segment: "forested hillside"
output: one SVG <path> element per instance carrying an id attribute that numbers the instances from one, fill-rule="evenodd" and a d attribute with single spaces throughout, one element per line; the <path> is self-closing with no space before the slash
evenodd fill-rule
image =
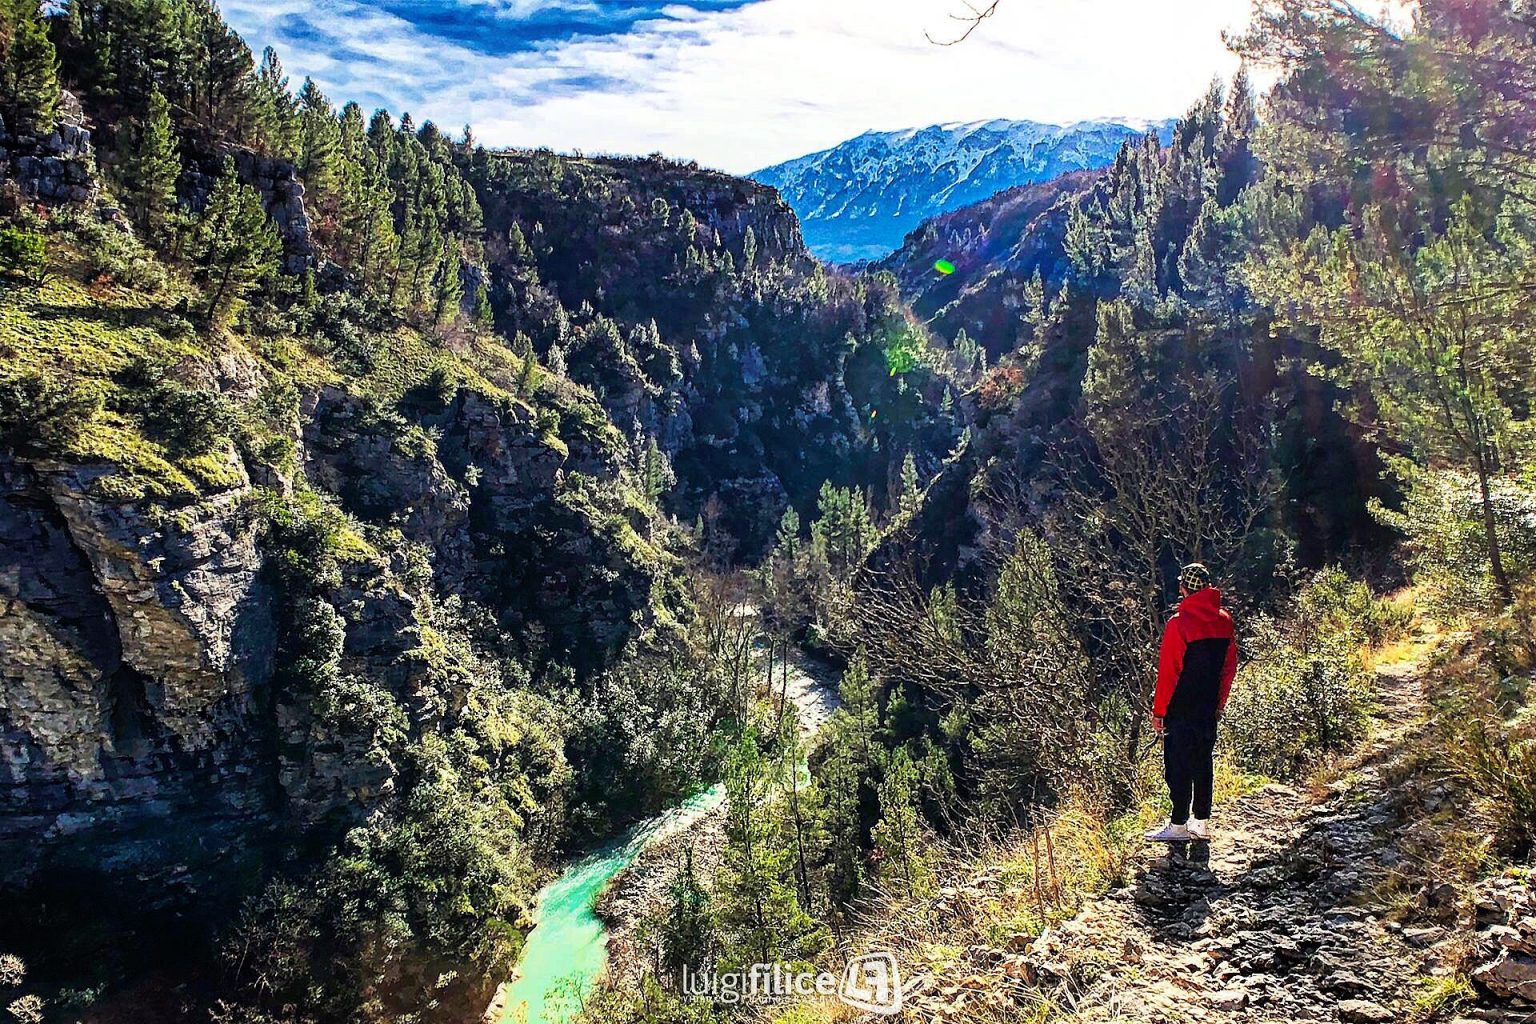
<path id="1" fill-rule="evenodd" d="M 0 870 L 7 893 L 0 949 L 21 954 L 50 1014 L 220 1015 L 222 1019 L 465 1019 L 512 970 L 534 889 L 559 858 L 717 777 L 722 730 L 743 717 L 748 696 L 699 612 L 712 601 L 689 567 L 728 567 L 761 552 L 786 508 L 812 516 L 827 481 L 886 504 L 906 459 L 934 465 L 957 437 L 939 373 L 914 358 L 927 342 L 887 283 L 831 275 L 806 255 L 793 214 L 763 187 L 662 160 L 600 161 L 483 149 L 469 135 L 329 101 L 312 82 L 290 84 L 273 50 L 256 59 L 210 3 L 83 0 L 47 14 L 27 2 L 5 8 L 0 256 L 1 563 Z"/>
<path id="2" fill-rule="evenodd" d="M 1298 923 L 1213 918 L 1201 940 L 1262 924 L 1264 949 L 1232 960 L 1244 993 L 1200 1014 L 1239 1012 L 1252 1000 L 1329 1020 L 1517 1019 L 1536 1003 L 1528 889 L 1536 806 L 1536 744 L 1529 707 L 1536 511 L 1532 456 L 1536 22 L 1520 0 L 1426 0 L 1402 31 L 1328 0 L 1260 0 L 1236 51 L 1279 76 L 1264 98 L 1240 75 L 1198 97 L 1168 137 L 1128 141 L 1110 168 L 1014 190 L 929 222 L 879 268 L 851 276 L 811 258 L 794 215 L 771 188 L 676 162 L 488 149 L 462 131 L 332 100 L 248 48 L 208 0 L 15 0 L 0 18 L 0 996 L 20 1023 L 188 1019 L 240 1024 L 469 1020 L 516 969 L 542 884 L 580 853 L 714 783 L 723 805 L 646 887 L 630 939 L 653 954 L 595 992 L 573 984 L 560 1017 L 653 1024 L 829 1016 L 828 1004 L 746 1005 L 684 992 L 679 972 L 824 965 L 876 947 L 898 951 L 923 1015 L 1004 1020 L 1105 1019 L 1138 968 L 1053 929 L 1129 877 L 1133 840 L 1162 806 L 1148 714 L 1159 644 L 1182 563 L 1207 562 L 1237 619 L 1243 662 L 1221 732 L 1219 793 L 1258 851 L 1315 822 L 1322 847 L 1272 864 L 1216 857 L 1220 894 L 1198 872 L 1109 903 L 1311 915 Z M 809 656 L 841 678 L 840 706 L 817 732 L 797 727 L 789 675 Z M 1354 929 L 1373 963 L 1352 981 L 1327 937 Z M 1223 962 L 1182 945 L 1204 922 L 1146 925 L 1171 950 Z M 1277 977 L 1331 958 L 1294 996 Z"/>

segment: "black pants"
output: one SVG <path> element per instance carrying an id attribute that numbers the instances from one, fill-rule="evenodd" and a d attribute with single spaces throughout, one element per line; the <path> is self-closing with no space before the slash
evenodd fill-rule
<path id="1" fill-rule="evenodd" d="M 1165 723 L 1164 746 L 1165 777 L 1169 787 L 1172 804 L 1171 823 L 1183 825 L 1187 823 L 1192 813 L 1194 818 L 1204 820 L 1210 818 L 1213 795 L 1213 754 L 1216 738 L 1216 725 L 1215 721 L 1167 719 Z"/>

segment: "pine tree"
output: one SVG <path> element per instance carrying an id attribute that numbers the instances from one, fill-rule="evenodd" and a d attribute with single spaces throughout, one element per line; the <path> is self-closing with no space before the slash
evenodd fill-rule
<path id="1" fill-rule="evenodd" d="M 665 453 L 661 451 L 655 438 L 651 437 L 645 449 L 642 461 L 642 482 L 646 496 L 653 502 L 659 501 L 672 486 L 675 481 L 675 476 Z"/>
<path id="2" fill-rule="evenodd" d="M 132 130 L 128 150 L 119 158 L 116 176 L 134 224 L 154 238 L 162 236 L 167 216 L 175 200 L 177 180 L 181 170 L 176 141 L 171 122 L 168 102 L 158 89 L 151 89 L 147 114 Z"/>
<path id="3" fill-rule="evenodd" d="M 298 137 L 297 104 L 288 89 L 288 80 L 276 51 L 270 45 L 264 51 L 254 87 L 254 107 L 257 131 L 267 150 L 277 155 L 289 158 L 296 158 Z"/>
<path id="4" fill-rule="evenodd" d="M 700 882 L 694 864 L 693 849 L 690 845 L 684 852 L 684 859 L 668 888 L 666 914 L 659 927 L 661 965 L 670 976 L 680 976 L 684 968 L 697 971 L 709 962 L 716 944 L 709 895 Z"/>
<path id="5" fill-rule="evenodd" d="M 487 330 L 494 328 L 494 313 L 488 290 L 485 285 L 481 284 L 476 289 L 474 298 L 475 322 Z"/>
<path id="6" fill-rule="evenodd" d="M 539 366 L 535 355 L 530 348 L 524 357 L 517 381 L 518 394 L 526 398 L 531 398 L 536 394 L 539 383 Z"/>
<path id="7" fill-rule="evenodd" d="M 915 515 L 921 502 L 921 486 L 914 456 L 910 450 L 904 456 L 901 469 L 900 488 L 898 503 L 898 509 L 901 514 L 907 516 Z"/>
<path id="8" fill-rule="evenodd" d="M 463 296 L 462 271 L 462 261 L 456 252 L 445 251 L 439 260 L 433 286 L 434 302 L 434 323 L 440 324 L 457 316 Z"/>
<path id="9" fill-rule="evenodd" d="M 807 959 L 826 945 L 826 935 L 800 903 L 792 883 L 792 857 L 769 805 L 771 794 L 769 772 L 754 736 L 748 731 L 728 757 L 725 772 L 727 798 L 726 847 L 716 887 L 726 963 L 733 965 L 793 962 Z"/>
<path id="10" fill-rule="evenodd" d="M 334 209 L 337 204 L 341 170 L 340 128 L 329 101 L 310 78 L 306 78 L 298 96 L 298 165 L 308 190 L 313 193 L 316 204 L 323 208 Z"/>
<path id="11" fill-rule="evenodd" d="M 262 207 L 259 194 L 239 181 L 232 158 L 227 160 L 197 224 L 192 259 L 197 268 L 196 276 L 207 292 L 208 300 L 205 317 L 216 324 L 227 316 L 256 283 L 276 272 L 282 251 L 280 242 Z"/>
<path id="12" fill-rule="evenodd" d="M 867 504 L 859 490 L 852 488 L 837 488 L 829 482 L 823 485 L 818 500 L 818 518 L 811 526 L 812 537 L 821 543 L 835 572 L 841 577 L 846 576 L 863 563 L 875 538 L 875 532 Z"/>
<path id="13" fill-rule="evenodd" d="M 1233 204 L 1241 190 L 1257 180 L 1260 163 L 1252 150 L 1252 138 L 1258 126 L 1255 95 L 1245 64 L 1236 73 L 1227 100 L 1217 144 L 1217 160 L 1220 166 L 1220 177 L 1216 193 L 1216 200 L 1223 206 Z"/>
<path id="14" fill-rule="evenodd" d="M 243 136 L 248 130 L 248 84 L 254 69 L 252 54 L 242 39 L 225 21 L 211 0 L 185 0 L 187 7 L 189 54 L 191 58 L 189 108 L 200 113 L 208 125 L 226 134 Z"/>
<path id="15" fill-rule="evenodd" d="M 775 537 L 775 554 L 792 567 L 798 558 L 801 544 L 801 522 L 798 514 L 792 506 L 788 506 L 783 514 L 778 525 Z"/>
<path id="16" fill-rule="evenodd" d="M 58 76 L 59 64 L 38 0 L 0 0 L 9 5 L 4 27 L 8 29 L 9 44 L 5 49 L 6 61 L 0 73 L 0 109 L 9 128 L 19 134 L 45 135 L 53 129 L 61 93 Z"/>
<path id="17" fill-rule="evenodd" d="M 922 895 L 931 885 L 931 873 L 922 852 L 923 832 L 917 806 L 918 771 L 905 748 L 898 748 L 891 756 L 879 787 L 880 820 L 872 832 L 872 839 L 880 854 L 880 874 L 887 885 L 897 887 L 907 896 Z"/>

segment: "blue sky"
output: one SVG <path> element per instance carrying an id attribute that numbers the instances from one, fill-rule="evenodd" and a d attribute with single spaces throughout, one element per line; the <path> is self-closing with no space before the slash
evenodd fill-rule
<path id="1" fill-rule="evenodd" d="M 595 152 L 662 153 L 741 173 L 834 144 L 861 132 L 1000 117 L 1062 122 L 1104 116 L 1158 118 L 1179 114 L 1214 75 L 1229 76 L 1236 64 L 1220 40 L 1221 31 L 1244 25 L 1250 0 L 1003 0 L 997 14 L 960 46 L 934 46 L 924 33 L 945 39 L 963 0 L 398 0 L 224 0 L 224 13 L 255 49 L 275 45 L 295 85 L 310 75 L 333 100 L 411 112 L 418 123 L 429 118 L 455 133 L 467 120 L 485 143 Z"/>

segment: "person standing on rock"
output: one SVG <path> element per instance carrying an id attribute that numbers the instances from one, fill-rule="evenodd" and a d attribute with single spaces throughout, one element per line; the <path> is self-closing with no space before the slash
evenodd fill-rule
<path id="1" fill-rule="evenodd" d="M 1179 579 L 1180 602 L 1176 613 L 1168 622 L 1162 639 L 1152 713 L 1152 729 L 1163 737 L 1165 774 L 1173 808 L 1167 825 L 1145 833 L 1148 840 L 1171 842 L 1208 839 L 1214 780 L 1213 755 L 1219 720 L 1228 698 L 1238 662 L 1233 619 L 1221 606 L 1222 592 L 1211 584 L 1211 574 L 1204 564 L 1192 563 L 1181 568 Z"/>

